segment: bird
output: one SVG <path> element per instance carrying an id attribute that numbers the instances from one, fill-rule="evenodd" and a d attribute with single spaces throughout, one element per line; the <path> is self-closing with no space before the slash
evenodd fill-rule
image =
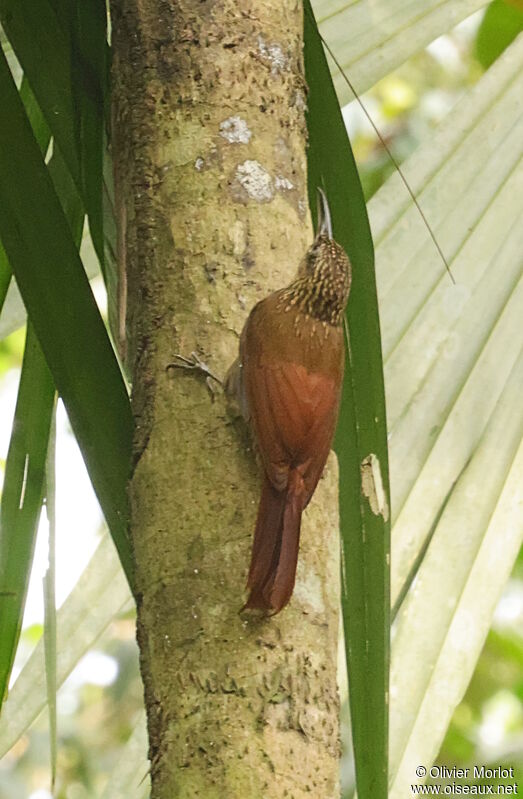
<path id="1" fill-rule="evenodd" d="M 345 251 L 333 238 L 330 210 L 324 190 L 318 188 L 318 225 L 314 241 L 301 260 L 295 279 L 286 287 L 273 292 L 254 306 L 245 322 L 240 338 L 239 355 L 226 376 L 225 391 L 234 397 L 251 429 L 263 469 L 263 481 L 255 528 L 247 585 L 249 596 L 242 610 L 256 610 L 272 616 L 278 613 L 288 604 L 294 589 L 298 557 L 302 513 L 312 498 L 329 454 L 338 418 L 345 362 L 345 351 L 343 319 L 351 287 L 351 264 Z"/>

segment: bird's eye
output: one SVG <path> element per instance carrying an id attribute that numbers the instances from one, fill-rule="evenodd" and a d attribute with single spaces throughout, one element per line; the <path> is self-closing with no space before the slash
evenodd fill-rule
<path id="1" fill-rule="evenodd" d="M 314 266 L 315 261 L 318 255 L 318 245 L 313 245 L 315 246 L 311 247 L 308 253 L 307 262 L 307 266 L 312 269 Z"/>

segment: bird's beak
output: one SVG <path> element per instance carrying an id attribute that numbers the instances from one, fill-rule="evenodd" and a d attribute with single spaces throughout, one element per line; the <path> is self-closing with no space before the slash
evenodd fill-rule
<path id="1" fill-rule="evenodd" d="M 332 225 L 330 211 L 326 195 L 322 188 L 318 187 L 318 200 L 317 204 L 318 214 L 317 212 L 318 223 L 317 236 L 326 235 L 329 239 L 333 239 L 332 232 Z"/>

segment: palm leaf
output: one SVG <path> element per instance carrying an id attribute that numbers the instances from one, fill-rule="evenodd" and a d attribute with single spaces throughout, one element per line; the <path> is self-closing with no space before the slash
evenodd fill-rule
<path id="1" fill-rule="evenodd" d="M 357 786 L 360 799 L 387 797 L 389 618 L 389 535 L 388 460 L 382 361 L 372 242 L 361 186 L 342 117 L 310 6 L 305 4 L 305 68 L 309 91 L 307 116 L 309 139 L 308 161 L 311 210 L 316 208 L 316 187 L 323 184 L 329 199 L 335 237 L 346 249 L 352 263 L 353 279 L 347 317 L 350 332 L 347 344 L 349 353 L 338 429 L 335 444 L 340 469 L 340 526 L 342 545 L 342 600 Z M 368 489 L 372 495 L 370 502 L 362 496 Z"/>
<path id="2" fill-rule="evenodd" d="M 41 0 L 36 15 L 31 0 L 0 0 L 0 20 L 61 152 L 89 216 L 93 239 L 99 258 L 103 264 L 102 169 L 102 145 L 106 72 L 106 17 L 105 2 L 101 0 L 87 4 L 79 2 L 59 4 L 46 0 Z"/>
<path id="3" fill-rule="evenodd" d="M 460 476 L 441 516 L 428 551 L 418 572 L 414 588 L 409 594 L 400 613 L 394 644 L 391 689 L 398 702 L 391 715 L 391 757 L 394 780 L 390 797 L 404 797 L 414 779 L 415 767 L 420 764 L 431 764 L 437 753 L 452 713 L 463 694 L 486 637 L 497 601 L 523 541 L 523 497 L 521 489 L 523 474 L 523 413 L 520 400 L 523 377 L 523 348 L 474 453 Z"/>
<path id="4" fill-rule="evenodd" d="M 5 251 L 0 242 L 0 313 L 1 313 L 11 280 L 11 272 Z"/>
<path id="5" fill-rule="evenodd" d="M 0 138 L 0 236 L 55 382 L 66 408 L 127 575 L 131 578 L 131 559 L 127 534 L 127 506 L 126 483 L 130 462 L 132 422 L 129 402 L 121 374 L 85 275 L 75 244 L 52 182 L 43 162 L 5 59 L 0 54 L 0 92 L 3 98 L 3 114 Z M 31 218 L 31 226 L 23 223 Z"/>
<path id="6" fill-rule="evenodd" d="M 412 204 L 401 202 L 402 214 L 390 213 L 390 196 L 405 197 L 394 176 L 368 206 L 377 242 L 377 265 L 382 321 L 388 413 L 391 433 L 390 448 L 396 556 L 392 568 L 392 595 L 395 602 L 415 558 L 422 547 L 446 495 L 465 464 L 489 414 L 519 348 L 517 336 L 508 347 L 493 340 L 483 358 L 494 378 L 493 391 L 485 392 L 479 388 L 486 373 L 479 360 L 517 284 L 521 270 L 519 220 L 522 176 L 523 118 L 517 113 L 522 91 L 523 42 L 515 43 L 471 92 L 469 97 L 442 125 L 434 138 L 417 152 L 404 168 L 408 176 L 416 165 L 423 163 L 423 183 L 415 188 L 450 260 L 458 285 L 453 287 Z M 451 429 L 439 434 L 461 392 L 460 404 L 469 400 L 469 430 L 477 431 L 460 449 Z M 448 466 L 447 478 L 442 475 L 442 457 Z M 438 490 L 427 491 L 437 475 Z M 496 347 L 493 364 L 489 359 L 490 347 Z M 469 388 L 464 383 L 476 373 Z"/>
<path id="7" fill-rule="evenodd" d="M 28 325 L 25 350 L 12 434 L 7 459 L 0 511 L 0 701 L 6 693 L 20 631 L 42 501 L 46 456 L 54 396 L 54 385 L 33 329 Z"/>
<path id="8" fill-rule="evenodd" d="M 377 242 L 377 274 L 382 315 L 386 386 L 391 435 L 389 444 L 394 515 L 392 563 L 392 595 L 398 609 L 391 678 L 391 797 L 404 797 L 416 779 L 415 766 L 429 766 L 440 747 L 446 726 L 468 683 L 491 620 L 494 607 L 522 540 L 517 478 L 521 475 L 520 445 L 523 423 L 517 392 L 521 382 L 523 336 L 520 323 L 523 294 L 523 233 L 520 222 L 523 209 L 523 119 L 520 112 L 523 93 L 523 42 L 521 38 L 510 47 L 428 141 L 403 165 L 450 261 L 457 285 L 452 285 L 408 197 L 394 175 L 369 204 L 371 222 Z M 496 564 L 487 577 L 488 563 Z"/>
<path id="9" fill-rule="evenodd" d="M 0 671 L 0 696 L 4 696 L 13 662 L 20 632 L 40 513 L 40 504 L 43 492 L 40 458 L 47 452 L 50 406 L 50 384 L 54 394 L 54 386 L 31 324 L 29 323 L 26 343 L 28 377 L 20 383 L 18 408 L 13 426 L 12 442 L 6 470 L 9 476 L 8 491 L 2 496 L 2 555 L 3 583 L 7 584 L 6 596 L 13 595 L 13 601 L 6 600 L 1 610 L 6 614 L 2 628 L 4 635 L 2 642 L 3 661 Z M 64 211 L 74 239 L 79 243 L 83 222 L 83 215 L 69 177 L 58 152 L 56 150 L 49 165 L 49 173 L 55 188 L 63 199 Z M 18 502 L 25 505 L 25 481 L 33 480 L 34 487 L 25 512 L 16 512 Z M 46 638 L 52 645 L 53 633 L 53 619 L 47 603 L 46 609 L 50 624 L 46 626 Z M 53 669 L 51 659 L 47 658 L 46 665 L 50 680 Z M 34 475 L 28 470 L 33 459 L 36 471 Z M 47 582 L 47 595 L 51 598 L 50 578 Z M 17 428 L 20 422 L 23 418 L 21 435 Z M 45 133 L 39 143 L 45 147 Z M 40 393 L 39 380 L 43 383 Z"/>
<path id="10" fill-rule="evenodd" d="M 49 714 L 51 781 L 51 791 L 54 792 L 56 776 L 57 750 L 57 703 L 56 699 L 57 689 L 56 670 L 57 648 L 56 613 L 56 595 L 55 591 L 56 575 L 56 394 L 54 398 L 45 472 L 45 504 L 49 528 L 48 561 L 48 567 L 43 581 L 44 597 L 44 641 L 47 703 Z"/>
<path id="11" fill-rule="evenodd" d="M 523 29 L 523 7 L 521 3 L 504 0 L 493 0 L 487 8 L 479 29 L 476 40 L 476 55 L 483 67 L 488 68 L 512 42 Z"/>
<path id="12" fill-rule="evenodd" d="M 6 300 L 0 314 L 0 341 L 8 336 L 26 323 L 27 313 L 18 288 L 15 281 L 11 281 L 8 285 Z M 83 265 L 87 276 L 90 281 L 100 274 L 99 264 L 92 250 L 92 245 L 88 231 L 84 230 L 82 241 L 83 252 L 81 251 Z M 2 256 L 0 251 L 0 272 L 2 268 Z M 107 257 L 106 258 L 106 274 L 108 270 Z M 12 274 L 9 269 L 9 276 Z"/>
<path id="13" fill-rule="evenodd" d="M 378 81 L 431 42 L 477 10 L 487 5 L 489 0 L 389 0 L 315 0 L 313 4 L 322 34 L 333 49 L 342 68 L 349 76 L 358 94 L 362 94 Z M 330 63 L 334 83 L 341 105 L 351 101 L 353 96 L 337 66 Z"/>
<path id="14" fill-rule="evenodd" d="M 56 684 L 59 688 L 86 652 L 93 646 L 115 616 L 131 609 L 133 605 L 127 583 L 110 537 L 105 535 L 69 596 L 57 612 L 57 659 Z M 0 728 L 0 758 L 4 755 L 25 732 L 46 705 L 47 697 L 44 663 L 44 642 L 40 639 L 13 686 L 3 707 Z M 145 765 L 146 758 L 144 749 L 143 760 Z"/>
<path id="15" fill-rule="evenodd" d="M 148 768 L 143 754 L 147 747 L 147 733 L 145 712 L 141 711 L 135 721 L 133 732 L 123 748 L 121 754 L 102 795 L 101 799 L 127 799 L 131 797 L 135 799 L 143 799 L 150 795 L 150 780 L 148 776 Z"/>
<path id="16" fill-rule="evenodd" d="M 26 80 L 22 79 L 20 91 L 20 98 L 23 104 L 34 135 L 42 153 L 45 154 L 50 140 L 50 132 Z M 0 241 L 0 315 L 3 321 L 6 315 L 1 315 L 11 281 L 12 274 L 4 248 Z M 4 337 L 0 332 L 0 338 Z"/>

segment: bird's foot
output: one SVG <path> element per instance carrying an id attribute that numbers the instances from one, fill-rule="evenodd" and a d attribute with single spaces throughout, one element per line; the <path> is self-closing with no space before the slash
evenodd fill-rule
<path id="1" fill-rule="evenodd" d="M 190 370 L 204 375 L 207 387 L 214 399 L 216 392 L 216 388 L 213 381 L 221 385 L 223 384 L 221 379 L 215 375 L 204 361 L 203 362 L 196 352 L 191 352 L 189 358 L 180 354 L 175 354 L 173 362 L 166 365 L 166 370 L 173 368 L 178 368 Z"/>

